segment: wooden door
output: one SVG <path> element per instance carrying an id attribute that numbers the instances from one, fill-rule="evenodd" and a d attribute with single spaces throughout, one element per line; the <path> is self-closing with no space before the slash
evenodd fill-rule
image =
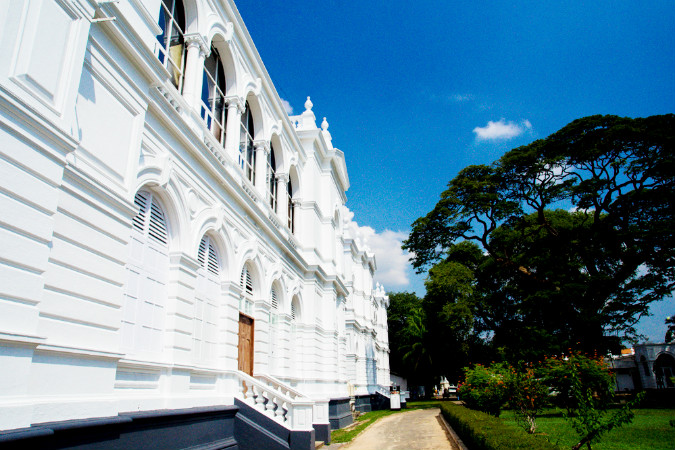
<path id="1" fill-rule="evenodd" d="M 240 313 L 239 316 L 239 330 L 238 353 L 238 370 L 242 371 L 252 376 L 253 374 L 253 355 L 254 331 L 253 327 L 254 319 Z"/>

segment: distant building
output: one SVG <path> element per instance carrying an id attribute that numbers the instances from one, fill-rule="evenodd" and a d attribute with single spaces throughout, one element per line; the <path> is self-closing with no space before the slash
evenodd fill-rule
<path id="1" fill-rule="evenodd" d="M 290 118 L 232 0 L 17 0 L 0 5 L 0 282 L 0 431 L 0 445 L 48 446 L 95 446 L 96 439 L 107 439 L 110 448 L 170 447 L 175 448 L 313 448 L 315 439 L 328 440 L 331 428 L 351 421 L 342 412 L 355 397 L 363 406 L 389 386 L 386 296 L 382 286 L 372 286 L 377 261 L 350 224 L 350 214 L 345 205 L 349 181 L 344 153 L 334 147 L 326 118 L 318 125 L 309 97 L 302 113 Z"/>
<path id="2" fill-rule="evenodd" d="M 647 389 L 675 389 L 675 384 L 672 379 L 675 375 L 675 344 L 665 344 L 644 343 L 635 346 L 632 350 L 611 358 L 609 363 L 616 376 L 616 390 L 620 392 Z"/>

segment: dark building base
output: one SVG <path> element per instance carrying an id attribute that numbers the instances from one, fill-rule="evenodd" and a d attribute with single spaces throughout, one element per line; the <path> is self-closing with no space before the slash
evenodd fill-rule
<path id="1" fill-rule="evenodd" d="M 88 450 L 100 449 L 113 450 L 149 450 L 153 449 L 180 450 L 315 450 L 315 431 L 291 431 L 235 398 L 235 406 L 214 407 L 122 413 L 114 417 L 77 420 L 37 424 L 27 428 L 0 432 L 0 447 L 4 450 L 24 449 L 57 450 L 67 449 Z M 327 426 L 328 440 L 331 427 Z M 323 434 L 327 431 L 320 427 Z"/>
<path id="2" fill-rule="evenodd" d="M 353 423 L 353 418 L 350 405 L 350 397 L 343 397 L 341 398 L 334 398 L 329 400 L 329 422 L 332 429 L 338 429 L 343 428 Z"/>
<path id="3" fill-rule="evenodd" d="M 194 408 L 178 410 L 163 410 L 121 414 L 115 417 L 78 420 L 38 424 L 27 428 L 0 433 L 0 447 L 4 449 L 23 449 L 32 448 L 48 450 L 77 448 L 79 450 L 107 449 L 114 450 L 139 449 L 158 449 L 177 450 L 189 448 L 193 450 L 241 450 L 234 437 L 235 416 L 239 408 L 231 406 L 222 407 Z"/>
<path id="4" fill-rule="evenodd" d="M 331 434 L 332 428 L 330 424 L 314 424 L 313 426 L 315 434 L 315 439 L 318 443 L 320 441 L 326 444 L 330 444 L 331 440 Z"/>
<path id="5" fill-rule="evenodd" d="M 355 410 L 361 413 L 371 412 L 372 410 L 371 399 L 371 395 L 363 395 L 359 396 L 355 396 Z"/>

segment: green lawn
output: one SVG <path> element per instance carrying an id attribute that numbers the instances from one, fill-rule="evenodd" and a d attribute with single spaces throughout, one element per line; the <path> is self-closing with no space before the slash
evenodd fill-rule
<path id="1" fill-rule="evenodd" d="M 593 450 L 675 450 L 675 428 L 670 426 L 669 421 L 675 419 L 675 409 L 635 409 L 635 417 L 632 423 L 618 428 L 603 436 L 601 441 L 593 445 Z M 560 410 L 550 410 L 537 419 L 538 428 L 537 433 L 563 449 L 570 448 L 578 442 L 578 436 L 571 426 L 565 421 Z M 507 410 L 502 412 L 501 417 L 504 421 L 517 427 L 513 413 Z"/>
<path id="2" fill-rule="evenodd" d="M 331 436 L 331 443 L 342 443 L 350 441 L 366 428 L 379 419 L 392 414 L 418 409 L 424 409 L 438 407 L 440 401 L 423 401 L 421 402 L 408 403 L 406 408 L 401 410 L 384 410 L 368 412 L 358 417 L 354 425 L 347 428 L 332 431 Z"/>

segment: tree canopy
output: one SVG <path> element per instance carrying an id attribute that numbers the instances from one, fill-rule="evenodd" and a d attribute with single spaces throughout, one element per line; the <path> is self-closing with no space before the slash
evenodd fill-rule
<path id="1" fill-rule="evenodd" d="M 420 272 L 430 268 L 426 296 L 434 299 L 436 314 L 446 314 L 458 335 L 478 335 L 491 340 L 495 348 L 502 347 L 527 358 L 559 349 L 606 350 L 606 335 L 634 336 L 637 319 L 648 313 L 649 304 L 672 293 L 675 283 L 675 252 L 673 210 L 675 191 L 675 114 L 636 119 L 607 116 L 592 116 L 576 120 L 550 136 L 510 151 L 492 164 L 465 167 L 448 185 L 434 209 L 414 222 L 412 232 L 402 247 L 413 253 L 412 265 Z"/>

